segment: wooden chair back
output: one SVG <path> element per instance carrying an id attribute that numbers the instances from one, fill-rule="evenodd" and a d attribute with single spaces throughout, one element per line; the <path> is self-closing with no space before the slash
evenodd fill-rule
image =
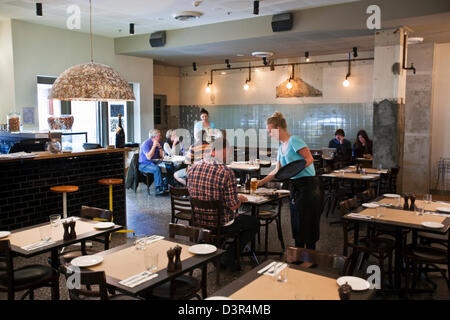
<path id="1" fill-rule="evenodd" d="M 347 274 L 348 268 L 348 260 L 346 257 L 308 249 L 304 248 L 292 247 L 288 247 L 286 253 L 286 262 L 291 264 L 302 263 L 306 263 L 310 265 L 307 267 L 315 267 L 332 270 L 342 275 Z"/>
<path id="2" fill-rule="evenodd" d="M 357 195 L 358 200 L 362 203 L 365 203 L 371 201 L 376 198 L 376 193 L 375 189 L 371 188 L 369 189 L 368 189 L 363 192 L 362 192 Z"/>
<path id="3" fill-rule="evenodd" d="M 69 295 L 71 300 L 86 300 L 94 298 L 98 298 L 101 300 L 108 300 L 108 296 L 107 289 L 106 279 L 104 271 L 92 271 L 80 270 L 79 268 L 75 268 L 69 265 L 66 269 L 65 275 L 67 280 L 68 286 Z M 98 290 L 93 290 L 92 286 L 98 286 Z M 79 288 L 76 288 L 76 285 L 79 285 Z M 87 288 L 83 288 L 84 285 Z"/>
<path id="4" fill-rule="evenodd" d="M 201 228 L 206 229 L 211 231 L 210 237 L 218 238 L 222 238 L 222 221 L 224 214 L 223 201 L 219 200 L 202 200 L 191 198 L 190 197 L 190 201 L 192 210 L 192 226 Z"/>
<path id="5" fill-rule="evenodd" d="M 359 207 L 359 203 L 357 198 L 355 197 L 343 201 L 339 203 L 341 217 L 349 213 L 353 210 Z"/>
<path id="6" fill-rule="evenodd" d="M 85 206 L 81 206 L 80 216 L 84 218 L 89 219 L 103 221 L 108 221 L 108 222 L 112 221 L 112 212 L 109 210 L 100 208 Z"/>
<path id="7" fill-rule="evenodd" d="M 189 241 L 196 243 L 208 242 L 209 238 L 209 235 L 210 231 L 208 230 L 190 226 L 183 225 L 181 224 L 169 223 L 169 237 L 174 238 L 177 236 L 180 236 L 189 238 Z"/>
<path id="8" fill-rule="evenodd" d="M 186 220 L 191 222 L 192 216 L 192 210 L 190 201 L 189 196 L 188 187 L 183 187 L 177 188 L 169 185 L 170 198 L 171 202 L 171 223 L 175 223 L 177 219 Z"/>
<path id="9" fill-rule="evenodd" d="M 8 299 L 13 299 L 14 295 L 14 277 L 13 260 L 11 252 L 10 244 L 10 240 L 0 240 L 0 277 L 4 277 L 4 285 L 0 285 L 0 291 L 8 292 Z"/>

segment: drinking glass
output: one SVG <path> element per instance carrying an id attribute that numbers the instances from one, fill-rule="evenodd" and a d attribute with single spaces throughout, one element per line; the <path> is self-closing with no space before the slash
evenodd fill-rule
<path id="1" fill-rule="evenodd" d="M 402 199 L 399 195 L 396 199 L 396 207 L 401 207 L 401 199 Z"/>
<path id="2" fill-rule="evenodd" d="M 146 249 L 146 236 L 137 236 L 135 239 L 135 247 L 137 251 L 142 251 Z"/>
<path id="3" fill-rule="evenodd" d="M 149 250 L 146 250 L 144 254 L 144 259 L 145 269 L 150 272 L 153 273 L 158 269 L 158 265 L 159 255 L 153 251 Z"/>
<path id="4" fill-rule="evenodd" d="M 51 226 L 55 228 L 59 227 L 61 223 L 61 215 L 59 214 L 54 214 L 49 216 Z"/>
<path id="5" fill-rule="evenodd" d="M 250 185 L 250 189 L 252 194 L 256 191 L 258 186 L 258 182 L 257 178 L 252 178 L 251 181 Z"/>
<path id="6" fill-rule="evenodd" d="M 415 206 L 415 212 L 417 216 L 422 216 L 424 213 L 424 205 L 420 205 L 416 203 Z"/>
<path id="7" fill-rule="evenodd" d="M 281 282 L 287 282 L 288 278 L 288 267 L 283 267 L 285 268 L 280 268 L 276 270 L 275 269 L 275 273 L 274 277 L 276 281 Z"/>
<path id="8" fill-rule="evenodd" d="M 378 164 L 378 171 L 381 171 L 382 169 L 382 164 Z"/>
<path id="9" fill-rule="evenodd" d="M 384 217 L 383 212 L 383 207 L 381 206 L 377 207 L 376 208 L 376 217 L 379 218 L 380 218 Z"/>
<path id="10" fill-rule="evenodd" d="M 51 238 L 51 227 L 50 225 L 46 225 L 44 226 L 39 228 L 40 236 L 41 241 L 49 241 Z"/>
<path id="11" fill-rule="evenodd" d="M 429 204 L 432 202 L 432 195 L 430 194 L 426 194 L 425 197 L 425 201 L 428 205 Z"/>

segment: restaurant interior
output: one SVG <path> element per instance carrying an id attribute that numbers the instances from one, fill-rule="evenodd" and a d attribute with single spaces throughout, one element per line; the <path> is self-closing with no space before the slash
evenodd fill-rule
<path id="1" fill-rule="evenodd" d="M 450 294 L 450 125 L 450 0 L 163 0 L 4 0 L 0 2 L 0 300 L 224 300 L 358 300 L 449 300 Z"/>

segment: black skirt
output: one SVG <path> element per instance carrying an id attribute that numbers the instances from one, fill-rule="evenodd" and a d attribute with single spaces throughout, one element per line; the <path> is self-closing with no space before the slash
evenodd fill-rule
<path id="1" fill-rule="evenodd" d="M 320 218 L 323 207 L 323 196 L 318 176 L 311 177 L 311 176 L 290 180 L 291 201 L 291 222 L 293 236 L 297 243 L 314 243 L 320 239 Z M 295 208 L 292 207 L 294 204 Z"/>

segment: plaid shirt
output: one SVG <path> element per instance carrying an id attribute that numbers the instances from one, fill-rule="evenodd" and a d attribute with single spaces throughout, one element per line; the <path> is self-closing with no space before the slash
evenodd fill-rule
<path id="1" fill-rule="evenodd" d="M 236 179 L 233 171 L 220 161 L 217 159 L 212 157 L 208 157 L 191 166 L 188 172 L 187 184 L 190 197 L 201 200 L 223 200 L 224 214 L 222 225 L 226 224 L 238 215 L 229 208 L 235 207 L 238 203 Z M 202 224 L 211 226 L 215 226 L 215 220 L 209 219 L 212 216 L 195 215 L 195 221 L 201 221 Z"/>

